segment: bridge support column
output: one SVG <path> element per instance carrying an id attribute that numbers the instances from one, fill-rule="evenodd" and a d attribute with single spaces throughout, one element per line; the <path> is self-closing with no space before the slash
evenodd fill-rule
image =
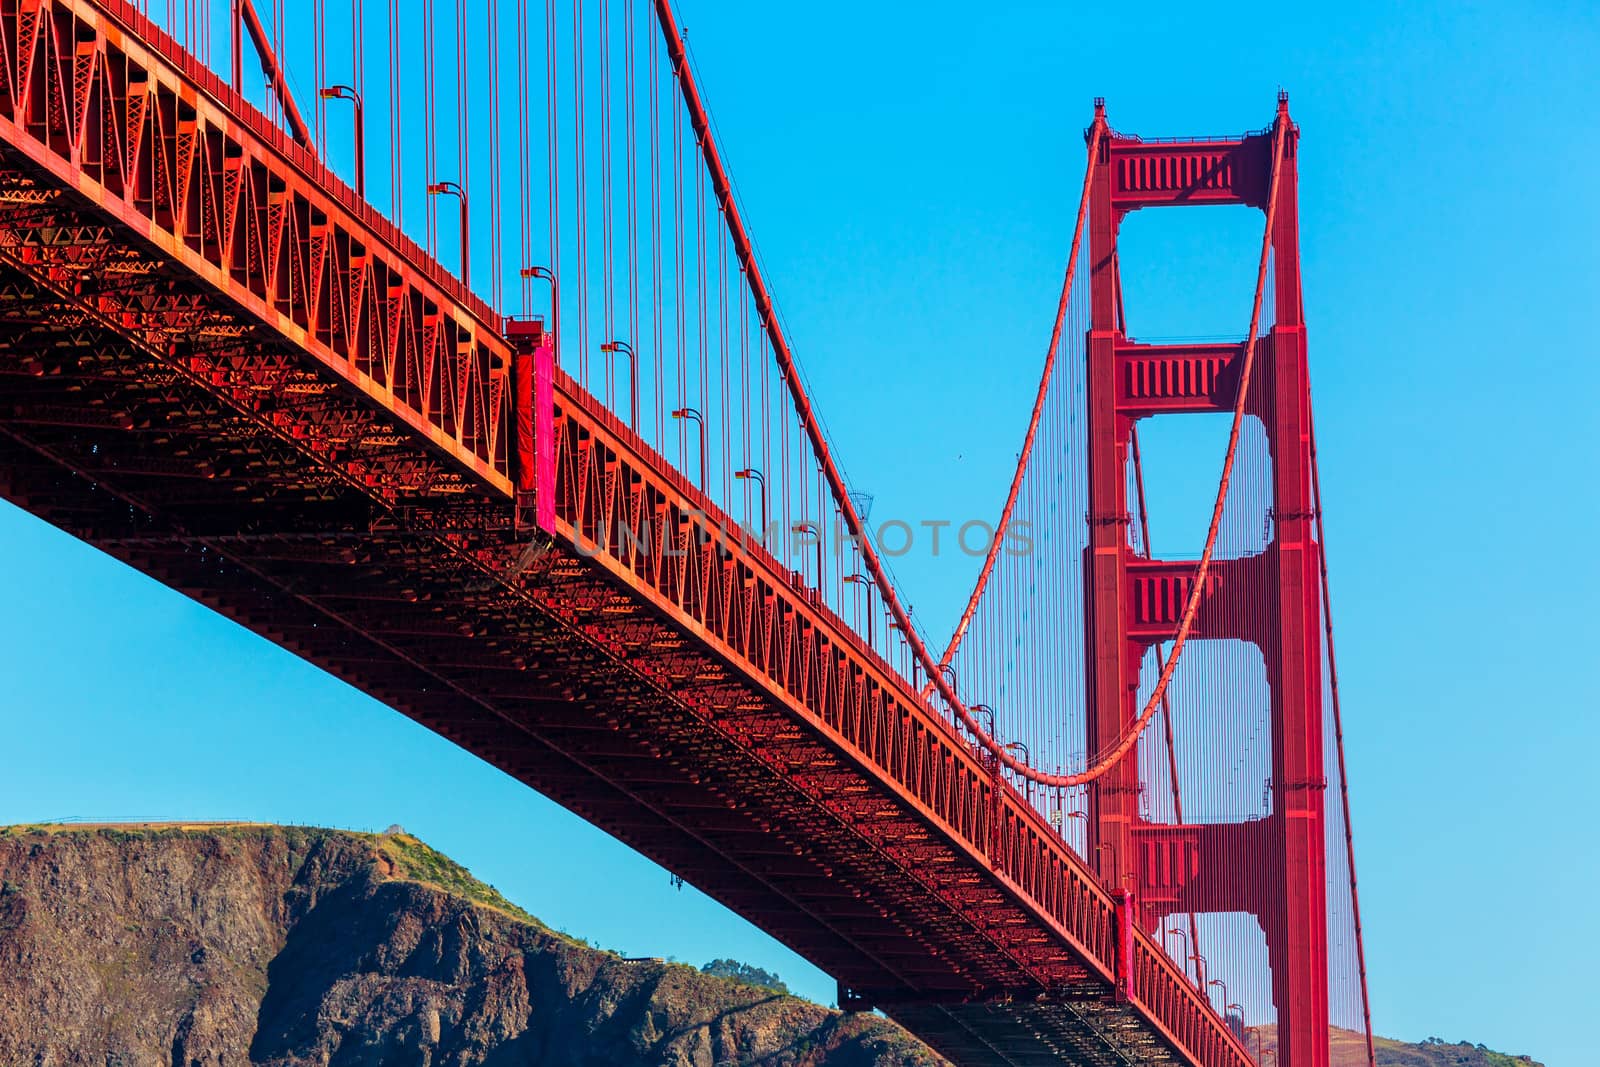
<path id="1" fill-rule="evenodd" d="M 554 396 L 553 391 L 554 358 L 553 337 L 538 320 L 506 320 L 505 333 L 512 346 L 511 389 L 514 432 L 510 444 L 516 503 L 516 528 L 520 531 L 536 529 L 552 536 L 555 532 Z"/>
<path id="2" fill-rule="evenodd" d="M 1113 206 L 1110 136 L 1103 136 L 1098 157 L 1091 160 L 1089 223 L 1091 268 L 1091 328 L 1087 346 L 1088 460 L 1088 542 L 1085 558 L 1088 750 L 1100 752 L 1114 745 L 1131 725 L 1138 666 L 1125 633 L 1128 558 L 1126 547 L 1128 516 L 1125 479 L 1130 423 L 1118 412 L 1116 378 L 1119 324 L 1115 254 L 1118 214 Z M 1090 815 L 1089 860 L 1114 893 L 1124 887 L 1130 855 L 1128 835 L 1138 814 L 1138 773 L 1136 761 L 1129 758 L 1107 772 L 1089 791 Z M 1105 126 L 1103 108 L 1097 104 L 1095 124 Z"/>
<path id="3" fill-rule="evenodd" d="M 1205 148 L 1121 139 L 1107 132 L 1090 167 L 1091 327 L 1087 338 L 1088 546 L 1085 555 L 1088 752 L 1105 752 L 1126 736 L 1139 712 L 1140 669 L 1151 641 L 1164 639 L 1168 617 L 1143 618 L 1134 610 L 1135 590 L 1179 567 L 1176 589 L 1193 566 L 1136 557 L 1128 541 L 1128 468 L 1132 427 L 1142 415 L 1230 409 L 1235 393 L 1230 345 L 1195 351 L 1134 346 L 1125 337 L 1116 249 L 1117 231 L 1125 213 L 1145 207 L 1245 202 L 1271 213 L 1272 329 L 1258 344 L 1248 410 L 1262 420 L 1273 465 L 1273 539 L 1259 556 L 1220 564 L 1211 573 L 1224 591 L 1202 609 L 1193 637 L 1229 637 L 1254 642 L 1262 652 L 1270 693 L 1272 814 L 1265 819 L 1228 825 L 1153 826 L 1140 818 L 1139 758 L 1133 753 L 1089 787 L 1090 858 L 1111 890 L 1138 893 L 1148 921 L 1177 912 L 1246 911 L 1258 916 L 1267 942 L 1279 1036 L 1279 1067 L 1329 1067 L 1328 969 L 1319 562 L 1314 530 L 1309 443 L 1310 410 L 1297 235 L 1296 133 L 1281 100 L 1277 120 L 1285 135 L 1275 207 L 1270 204 L 1273 132 Z M 1158 389 L 1128 377 L 1135 358 L 1153 362 Z M 1171 397 L 1173 380 L 1190 391 Z"/>
<path id="4" fill-rule="evenodd" d="M 1321 606 L 1310 465 L 1310 407 L 1306 337 L 1301 304 L 1297 209 L 1297 138 L 1282 101 L 1278 119 L 1287 126 L 1272 235 L 1275 302 L 1274 328 L 1263 343 L 1271 400 L 1267 435 L 1273 458 L 1275 538 L 1270 551 L 1276 562 L 1277 647 L 1267 661 L 1272 685 L 1274 851 L 1277 855 L 1271 897 L 1275 906 L 1267 930 L 1279 1016 L 1280 1061 L 1284 1067 L 1328 1067 L 1328 969 L 1324 801 L 1326 784 L 1323 748 Z"/>

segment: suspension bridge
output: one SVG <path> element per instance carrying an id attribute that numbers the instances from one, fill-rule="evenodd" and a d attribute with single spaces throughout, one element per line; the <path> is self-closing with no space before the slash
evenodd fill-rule
<path id="1" fill-rule="evenodd" d="M 1296 129 L 1283 96 L 1262 131 L 1162 141 L 1116 132 L 1098 102 L 1085 135 L 1085 171 L 1062 185 L 1076 227 L 1018 466 L 959 627 L 937 641 L 915 625 L 812 405 L 733 191 L 685 44 L 667 0 L 423 0 L 419 4 L 265 0 L 0 0 L 0 495 L 372 694 L 612 833 L 838 977 L 841 1008 L 884 1010 L 958 1065 L 1159 1064 L 1315 1067 L 1373 1061 L 1349 821 L 1299 272 Z M 1248 204 L 1264 214 L 1255 293 L 1239 293 L 1242 336 L 1229 342 L 1142 344 L 1123 315 L 1116 237 L 1129 211 Z M 1138 430 L 1144 418 L 1211 412 L 1232 418 L 1205 546 L 1192 558 L 1164 558 L 1147 517 Z"/>

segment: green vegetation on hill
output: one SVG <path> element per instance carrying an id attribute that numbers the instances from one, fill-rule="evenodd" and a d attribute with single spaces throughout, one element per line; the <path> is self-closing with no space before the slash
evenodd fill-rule
<path id="1" fill-rule="evenodd" d="M 729 958 L 720 958 L 707 963 L 701 969 L 702 973 L 729 979 L 760 988 L 780 993 L 789 993 L 789 988 L 779 976 L 769 971 Z"/>
<path id="2" fill-rule="evenodd" d="M 403 832 L 389 832 L 381 835 L 369 835 L 383 855 L 389 858 L 394 868 L 394 876 L 407 880 L 427 884 L 451 894 L 471 900 L 543 929 L 545 925 L 526 911 L 509 901 L 494 887 L 478 880 L 463 866 L 411 835 Z"/>
<path id="3" fill-rule="evenodd" d="M 716 977 L 667 961 L 626 959 L 554 933 L 447 857 L 395 826 L 383 834 L 245 824 L 79 825 L 0 829 L 0 1063 L 222 1063 L 285 1067 L 330 1063 L 447 1062 L 465 1067 L 527 1059 L 585 1067 L 656 1067 L 718 1061 L 753 1067 L 937 1067 L 941 1060 L 882 1016 L 836 1012 L 753 984 L 777 977 L 729 960 L 737 978 Z"/>
<path id="4" fill-rule="evenodd" d="M 0 1063 L 47 1062 L 93 1028 L 104 1062 L 154 1062 L 180 1046 L 192 1053 L 183 1062 L 257 1062 L 248 1053 L 257 1039 L 282 1046 L 272 1065 L 327 1061 L 332 1052 L 387 1040 L 415 1050 L 445 1040 L 465 1063 L 481 1063 L 504 1040 L 534 1033 L 576 1055 L 593 1053 L 601 1019 L 584 1014 L 597 1006 L 639 1001 L 639 1010 L 623 1013 L 595 1063 L 635 1063 L 639 1033 L 647 1033 L 650 1055 L 695 1041 L 733 1042 L 751 1067 L 903 1067 L 944 1062 L 879 1015 L 831 1012 L 793 997 L 779 975 L 732 958 L 714 959 L 698 969 L 674 961 L 626 958 L 545 925 L 453 860 L 396 826 L 380 834 L 251 823 L 0 825 L 0 964 Z M 1416 1044 L 1376 1038 L 1376 1067 L 1542 1067 L 1534 1059 L 1435 1038 Z M 1365 1036 L 1336 1028 L 1329 1038 L 1335 1067 L 1367 1067 Z M 1275 1027 L 1251 1028 L 1266 1057 L 1276 1054 Z M 282 990 L 322 990 L 310 1008 Z M 311 1039 L 297 1030 L 307 1011 L 319 1021 Z M 460 1021 L 446 1040 L 438 1020 Z M 414 939 L 419 919 L 435 936 Z M 466 955 L 444 950 L 455 943 L 474 946 Z"/>
<path id="5" fill-rule="evenodd" d="M 1466 1042 L 1450 1043 L 1436 1037 L 1430 1037 L 1419 1044 L 1409 1044 L 1382 1038 L 1374 1039 L 1378 1067 L 1543 1067 L 1527 1055 L 1514 1056 L 1494 1051 L 1483 1045 Z"/>

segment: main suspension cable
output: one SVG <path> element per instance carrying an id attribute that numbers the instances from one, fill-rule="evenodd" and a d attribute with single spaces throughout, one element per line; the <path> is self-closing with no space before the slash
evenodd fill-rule
<path id="1" fill-rule="evenodd" d="M 1053 376 L 1064 324 L 1068 310 L 1089 202 L 1093 164 L 1106 131 L 1103 124 L 1096 123 L 1092 131 L 1080 200 L 1071 245 L 1039 387 L 1013 479 L 976 583 L 955 629 L 934 673 L 941 674 L 951 663 L 963 640 L 985 591 L 1005 540 L 1031 458 Z M 936 684 L 931 681 L 923 690 L 925 696 L 931 695 Z"/>
<path id="2" fill-rule="evenodd" d="M 760 320 L 816 462 L 889 614 L 911 653 L 913 671 L 920 668 L 964 727 L 995 760 L 1021 778 L 1047 786 L 1071 787 L 1086 784 L 1104 775 L 1130 752 L 1160 705 L 1193 625 L 1210 568 L 1237 449 L 1254 360 L 1281 174 L 1282 153 L 1287 121 L 1281 114 L 1275 122 L 1273 140 L 1273 164 L 1261 258 L 1230 437 L 1206 543 L 1171 651 L 1151 696 L 1130 731 L 1117 745 L 1077 773 L 1055 774 L 1035 770 L 989 736 L 962 701 L 911 621 L 855 506 L 808 397 L 745 228 L 704 107 L 669 0 L 653 0 L 672 67 L 718 203 L 725 216 L 740 266 L 744 269 Z M 1091 140 L 1097 148 L 1108 132 L 1103 117 L 1098 117 Z"/>
<path id="3" fill-rule="evenodd" d="M 1009 750 L 987 735 L 971 712 L 957 698 L 944 676 L 936 675 L 939 691 L 965 726 L 994 758 L 1020 778 L 1047 786 L 1075 787 L 1094 781 L 1116 766 L 1132 749 L 1161 706 L 1177 664 L 1191 632 L 1210 571 L 1235 460 L 1255 362 L 1258 333 L 1276 215 L 1287 120 L 1281 113 L 1275 121 L 1273 137 L 1273 161 L 1263 237 L 1249 330 L 1245 344 L 1229 439 L 1206 540 L 1173 643 L 1155 686 L 1131 729 L 1107 752 L 1091 756 L 1089 766 L 1078 772 L 1063 774 L 1040 772 L 1012 755 Z"/>
<path id="4" fill-rule="evenodd" d="M 1164 736 L 1175 825 L 1183 826 L 1185 822 L 1176 753 L 1175 734 L 1169 694 L 1163 693 L 1161 702 Z M 1131 456 L 1134 472 L 1142 554 L 1147 561 L 1153 559 L 1153 552 L 1137 424 L 1130 431 Z M 1200 949 L 1197 916 L 1193 909 L 1187 911 L 1189 947 L 1196 961 L 1195 984 L 1203 993 L 1206 989 L 1204 957 Z M 1163 655 L 1162 642 L 1156 644 L 1158 658 Z"/>

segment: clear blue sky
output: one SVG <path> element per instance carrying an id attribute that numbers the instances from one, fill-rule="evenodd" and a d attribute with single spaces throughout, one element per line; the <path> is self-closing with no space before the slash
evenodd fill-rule
<path id="1" fill-rule="evenodd" d="M 1331 5 L 1319 14 L 1275 6 L 1142 5 L 1130 16 L 1111 5 L 816 2 L 790 5 L 681 0 L 694 52 L 750 222 L 822 410 L 854 480 L 905 517 L 991 516 L 999 506 L 1031 396 L 1072 223 L 1091 97 L 1105 95 L 1115 127 L 1150 134 L 1232 133 L 1265 125 L 1281 85 L 1302 128 L 1302 245 L 1374 1015 L 1382 1034 L 1472 1039 L 1564 1066 L 1593 1061 L 1589 955 L 1600 934 L 1592 898 L 1600 868 L 1589 762 L 1600 745 L 1590 678 L 1600 637 L 1596 429 L 1600 121 L 1600 21 L 1589 6 Z M 9 507 L 0 505 L 0 709 L 7 737 L 0 769 L 0 823 L 57 818 L 237 817 L 373 828 L 402 822 L 553 924 L 633 954 L 740 957 L 776 970 L 825 1003 L 832 983 L 758 932 L 543 799 L 322 673 Z M 1256 229 L 1222 211 L 1213 222 L 1139 220 L 1128 231 L 1130 303 L 1149 333 L 1243 332 Z M 897 562 L 918 616 L 934 632 L 946 631 L 972 578 L 971 559 Z M 1210 489 L 1158 473 L 1157 497 L 1192 511 Z"/>

